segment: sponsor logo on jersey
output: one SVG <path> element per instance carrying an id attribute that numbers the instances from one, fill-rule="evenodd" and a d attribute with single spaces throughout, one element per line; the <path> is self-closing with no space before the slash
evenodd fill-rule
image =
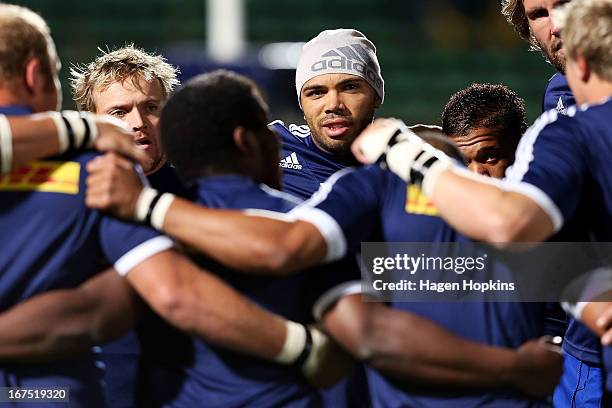
<path id="1" fill-rule="evenodd" d="M 280 161 L 279 165 L 283 168 L 290 169 L 300 170 L 304 167 L 299 163 L 297 156 L 295 152 L 292 152 L 290 155 Z"/>
<path id="2" fill-rule="evenodd" d="M 406 201 L 405 210 L 408 213 L 422 215 L 435 216 L 439 216 L 439 211 L 429 199 L 424 195 L 419 187 L 415 185 L 409 185 L 407 189 L 407 197 Z"/>
<path id="3" fill-rule="evenodd" d="M 348 45 L 327 51 L 321 55 L 322 59 L 315 62 L 311 65 L 311 71 L 316 72 L 331 69 L 354 71 L 367 78 L 378 87 L 382 87 L 382 81 L 374 70 L 367 66 L 368 59 L 366 50 L 359 43 Z"/>
<path id="4" fill-rule="evenodd" d="M 80 164 L 75 162 L 35 161 L 28 164 L 6 175 L 0 177 L 0 191 L 35 191 L 61 193 L 76 195 L 79 191 Z"/>

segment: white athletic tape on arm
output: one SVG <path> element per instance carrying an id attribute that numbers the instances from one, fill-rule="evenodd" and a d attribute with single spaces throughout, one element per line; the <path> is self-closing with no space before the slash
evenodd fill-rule
<path id="1" fill-rule="evenodd" d="M 59 148 L 59 153 L 63 153 L 69 149 L 69 144 L 70 144 L 68 135 L 68 131 L 65 124 L 63 120 L 60 112 L 48 112 L 47 116 L 52 119 L 56 127 L 57 132 L 57 136 Z"/>
<path id="2" fill-rule="evenodd" d="M 12 135 L 10 124 L 7 117 L 4 115 L 0 115 L 0 148 L 1 170 L 3 174 L 11 171 L 12 167 L 13 156 Z"/>
<path id="3" fill-rule="evenodd" d="M 79 112 L 73 111 L 63 111 L 62 115 L 68 122 L 73 131 L 74 139 L 74 148 L 78 149 L 82 147 L 83 142 L 86 130 L 85 124 Z"/>
<path id="4" fill-rule="evenodd" d="M 154 208 L 151 215 L 151 224 L 154 228 L 158 230 L 162 230 L 165 218 L 168 211 L 171 205 L 176 197 L 172 194 L 168 193 L 164 193 L 160 198 Z"/>
<path id="5" fill-rule="evenodd" d="M 137 201 L 134 217 L 136 221 L 143 222 L 145 221 L 151 203 L 158 194 L 157 190 L 150 187 L 145 186 L 141 192 Z"/>
<path id="6" fill-rule="evenodd" d="M 93 148 L 95 141 L 99 135 L 99 131 L 96 123 L 94 119 L 94 115 L 88 112 L 81 112 L 81 115 L 84 121 L 86 121 L 89 126 L 90 132 L 88 143 L 82 148 Z"/>
<path id="7" fill-rule="evenodd" d="M 286 326 L 286 335 L 283 347 L 279 354 L 275 357 L 275 361 L 282 364 L 291 364 L 299 357 L 304 349 L 306 342 L 306 328 L 301 324 L 288 320 L 285 322 Z"/>

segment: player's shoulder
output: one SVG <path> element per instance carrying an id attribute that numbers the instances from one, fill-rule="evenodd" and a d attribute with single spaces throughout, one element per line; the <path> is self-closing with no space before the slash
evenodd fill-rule
<path id="1" fill-rule="evenodd" d="M 569 91 L 569 85 L 566 78 L 563 74 L 557 72 L 550 77 L 547 86 L 547 88 L 567 88 Z"/>
<path id="2" fill-rule="evenodd" d="M 606 130 L 609 128 L 609 119 L 612 114 L 612 99 L 608 99 L 598 103 L 592 104 L 573 105 L 568 108 L 562 113 L 553 109 L 542 114 L 526 134 L 526 136 L 531 132 L 543 133 L 576 138 L 581 134 L 588 131 L 588 129 L 599 128 Z"/>
<path id="3" fill-rule="evenodd" d="M 595 120 L 598 122 L 605 121 L 607 125 L 609 122 L 610 114 L 612 111 L 612 98 L 609 97 L 598 103 L 594 103 L 590 104 L 586 103 L 578 106 L 574 106 L 568 109 L 568 116 L 580 121 L 590 121 Z"/>
<path id="4" fill-rule="evenodd" d="M 569 136 L 571 133 L 571 129 L 576 126 L 576 120 L 575 115 L 577 111 L 577 106 L 571 106 L 564 114 L 555 109 L 551 109 L 543 113 L 526 132 L 520 143 L 533 142 L 542 135 L 546 136 L 549 135 L 556 137 L 561 137 L 565 135 Z"/>

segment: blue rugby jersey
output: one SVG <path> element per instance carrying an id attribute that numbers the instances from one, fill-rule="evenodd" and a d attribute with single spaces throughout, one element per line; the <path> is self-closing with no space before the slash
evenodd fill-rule
<path id="1" fill-rule="evenodd" d="M 104 363 L 104 389 L 107 400 L 110 407 L 125 408 L 137 406 L 136 393 L 140 371 L 147 371 L 147 361 L 141 361 L 141 352 L 140 343 L 135 331 L 131 331 L 116 341 L 101 346 L 100 360 Z M 170 164 L 166 163 L 155 172 L 147 176 L 150 185 L 160 191 L 167 192 L 183 197 L 187 196 L 187 192 L 179 179 L 174 169 Z"/>
<path id="2" fill-rule="evenodd" d="M 32 162 L 0 178 L 0 241 L 2 241 L 0 263 L 0 312 L 37 294 L 52 290 L 76 287 L 109 265 L 114 265 L 118 271 L 125 272 L 155 253 L 171 247 L 173 242 L 150 229 L 132 224 L 124 223 L 85 207 L 84 200 L 86 172 L 85 164 L 97 154 L 91 153 L 74 153 Z M 106 406 L 100 383 L 102 373 L 94 355 L 91 353 L 71 361 L 42 364 L 14 365 L 0 364 L 0 386 L 15 387 L 70 387 L 70 407 L 99 407 Z M 29 114 L 27 108 L 0 108 L 0 113 L 13 114 Z M 36 403 L 36 407 L 53 406 L 66 406 L 66 403 L 54 404 Z"/>
<path id="3" fill-rule="evenodd" d="M 288 129 L 281 120 L 270 123 L 269 127 L 278 134 L 282 144 L 281 160 L 279 164 L 283 172 L 283 190 L 295 196 L 306 199 L 319 189 L 320 184 L 329 178 L 335 172 L 348 166 L 356 165 L 357 163 L 352 155 L 340 156 L 327 153 L 322 150 L 313 142 L 311 133 L 307 125 L 298 126 L 291 124 Z"/>
<path id="4" fill-rule="evenodd" d="M 244 406 L 265 407 L 318 407 L 321 403 L 318 393 L 306 382 L 298 368 L 275 364 L 220 348 L 197 338 L 179 333 L 166 325 L 164 329 L 154 328 L 155 338 L 142 340 L 147 353 L 153 356 L 149 388 L 150 398 L 154 406 L 176 407 L 240 407 Z M 355 263 L 333 264 L 326 267 L 303 272 L 287 278 L 273 278 L 245 275 L 226 268 L 204 257 L 196 255 L 195 260 L 206 269 L 214 272 L 244 295 L 268 310 L 292 320 L 305 323 L 313 321 L 311 309 L 319 295 L 343 281 L 354 279 L 358 274 Z M 211 208 L 254 209 L 285 213 L 294 207 L 298 199 L 256 183 L 247 177 L 236 175 L 226 175 L 197 179 L 194 188 L 193 197 L 197 203 Z"/>
<path id="5" fill-rule="evenodd" d="M 363 241 L 411 242 L 470 242 L 438 217 L 438 212 L 413 185 L 410 189 L 400 178 L 374 165 L 353 169 L 345 169 L 333 175 L 311 199 L 292 211 L 291 215 L 315 224 L 326 238 L 331 259 L 342 256 L 347 252 L 358 251 Z M 464 302 L 451 303 L 435 302 L 391 302 L 390 307 L 416 314 L 433 321 L 460 336 L 475 341 L 496 346 L 516 348 L 528 340 L 540 336 L 543 329 L 543 305 L 535 303 L 498 303 Z M 463 390 L 436 388 L 434 392 L 415 388 L 409 391 L 400 389 L 373 369 L 368 369 L 369 388 L 374 407 L 399 407 L 408 406 L 431 407 L 523 407 L 540 406 L 539 402 L 531 401 L 512 390 Z"/>
<path id="6" fill-rule="evenodd" d="M 515 163 L 507 172 L 506 188 L 519 192 L 533 199 L 551 218 L 558 235 L 569 241 L 583 242 L 590 236 L 593 241 L 612 242 L 612 165 L 610 161 L 612 154 L 612 102 L 608 99 L 599 104 L 570 107 L 566 115 L 560 115 L 555 111 L 549 111 L 542 115 L 526 133 L 518 146 Z M 601 348 L 598 338 L 581 323 L 571 320 L 563 345 L 565 350 L 578 359 L 593 364 L 601 364 Z"/>
<path id="7" fill-rule="evenodd" d="M 555 73 L 550 79 L 545 90 L 542 100 L 542 112 L 545 112 L 549 110 L 554 109 L 560 113 L 566 114 L 568 108 L 576 104 L 574 96 L 568 84 L 565 76 L 560 73 Z"/>

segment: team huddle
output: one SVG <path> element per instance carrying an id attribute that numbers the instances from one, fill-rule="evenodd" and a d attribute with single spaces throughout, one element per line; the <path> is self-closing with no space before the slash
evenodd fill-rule
<path id="1" fill-rule="evenodd" d="M 542 116 L 528 129 L 524 100 L 504 84 L 474 84 L 451 95 L 441 114 L 441 125 L 407 125 L 399 119 L 374 117 L 387 92 L 375 45 L 357 29 L 325 29 L 303 46 L 295 77 L 297 99 L 306 125 L 271 121 L 264 96 L 254 81 L 226 69 L 202 74 L 181 85 L 177 79 L 178 70 L 159 56 L 130 45 L 104 52 L 91 63 L 71 68 L 73 98 L 78 111 L 61 111 L 60 64 L 48 26 L 39 15 L 22 6 L 0 5 L 0 406 L 157 407 L 612 407 L 612 279 L 607 271 L 594 289 L 575 302 L 408 302 L 397 299 L 377 300 L 363 287 L 358 254 L 363 242 L 422 243 L 609 242 L 612 236 L 612 0 L 502 0 L 502 12 L 521 37 L 545 56 L 558 72 L 550 80 L 543 96 Z"/>

